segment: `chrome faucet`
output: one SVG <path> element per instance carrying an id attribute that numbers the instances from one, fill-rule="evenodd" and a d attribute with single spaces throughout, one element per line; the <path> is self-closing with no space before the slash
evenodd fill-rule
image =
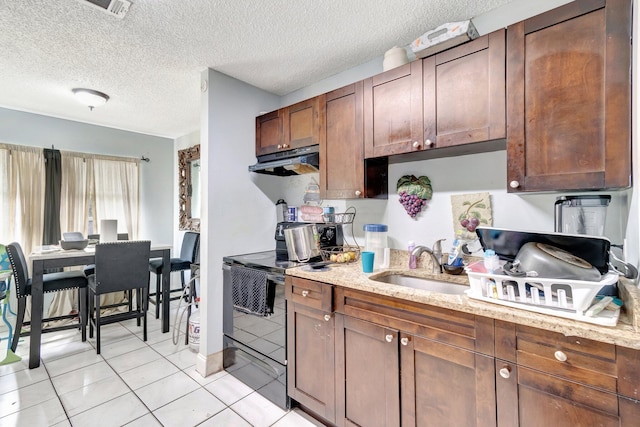
<path id="1" fill-rule="evenodd" d="M 425 246 L 418 245 L 412 250 L 411 254 L 417 258 L 421 256 L 423 252 L 427 252 L 432 258 L 433 272 L 437 274 L 442 273 L 442 253 L 441 242 L 447 239 L 440 239 L 435 242 L 432 249 Z"/>

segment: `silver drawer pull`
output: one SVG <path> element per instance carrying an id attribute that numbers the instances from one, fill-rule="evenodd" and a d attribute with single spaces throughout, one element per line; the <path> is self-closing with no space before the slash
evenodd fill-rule
<path id="1" fill-rule="evenodd" d="M 563 352 L 559 350 L 555 352 L 554 355 L 557 360 L 561 362 L 565 362 L 567 359 L 567 355 Z"/>
<path id="2" fill-rule="evenodd" d="M 505 379 L 511 378 L 510 377 L 510 375 L 511 371 L 509 367 L 504 367 L 499 370 L 499 372 L 500 376 Z"/>
<path id="3" fill-rule="evenodd" d="M 302 293 L 301 293 L 303 297 L 307 297 L 309 293 L 309 291 L 307 290 L 303 290 Z"/>
<path id="4" fill-rule="evenodd" d="M 332 317 L 328 314 L 326 314 L 325 316 L 324 314 L 324 319 L 325 321 L 329 321 L 331 318 Z"/>
<path id="5" fill-rule="evenodd" d="M 406 337 L 402 337 L 400 341 L 402 345 L 406 346 L 407 344 L 408 346 L 409 339 Z"/>
<path id="6" fill-rule="evenodd" d="M 391 342 L 393 341 L 393 335 L 389 334 L 388 333 L 385 337 L 385 340 L 390 343 Z"/>

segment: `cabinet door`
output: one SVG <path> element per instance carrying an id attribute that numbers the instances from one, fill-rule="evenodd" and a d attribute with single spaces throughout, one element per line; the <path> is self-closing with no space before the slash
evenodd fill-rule
<path id="1" fill-rule="evenodd" d="M 300 304 L 291 304 L 287 313 L 287 328 L 288 392 L 289 396 L 307 408 L 331 423 L 335 423 L 335 366 L 334 362 L 335 348 L 334 330 L 335 326 L 334 317 L 329 313 L 306 307 Z"/>
<path id="2" fill-rule="evenodd" d="M 347 316 L 336 314 L 336 382 L 337 426 L 383 427 L 393 427 L 400 425 L 399 395 L 399 364 L 398 335 L 397 331 Z"/>
<path id="3" fill-rule="evenodd" d="M 319 144 L 321 136 L 321 128 L 324 128 L 324 94 L 317 97 L 294 104 L 284 109 L 284 141 L 283 148 L 287 150 Z"/>
<path id="4" fill-rule="evenodd" d="M 507 32 L 507 106 L 508 128 L 507 136 L 508 188 L 509 192 L 558 190 L 589 190 L 630 187 L 631 162 L 630 127 L 631 112 L 630 71 L 630 0 L 585 0 L 574 2 L 508 27 Z"/>
<path id="5" fill-rule="evenodd" d="M 343 88 L 335 90 L 326 94 L 326 137 L 324 145 L 321 144 L 320 153 L 320 180 L 322 199 L 343 199 L 364 197 L 363 119 L 362 115 L 363 107 L 363 82 L 359 82 Z"/>
<path id="6" fill-rule="evenodd" d="M 505 30 L 501 30 L 478 38 L 473 41 L 425 59 L 423 63 L 424 137 L 426 148 L 438 148 L 506 138 L 505 51 Z"/>
<path id="7" fill-rule="evenodd" d="M 417 151 L 424 148 L 422 137 L 422 61 L 415 61 L 375 76 L 364 81 L 364 124 L 365 158 L 370 158 Z"/>
<path id="8" fill-rule="evenodd" d="M 256 156 L 272 153 L 282 149 L 283 141 L 283 119 L 282 110 L 278 110 L 256 117 Z"/>
<path id="9" fill-rule="evenodd" d="M 431 426 L 435 427 L 446 426 L 496 426 L 494 359 L 471 351 L 415 336 L 401 334 L 401 387 L 402 427 Z"/>
<path id="10" fill-rule="evenodd" d="M 618 408 L 618 397 L 614 394 L 566 380 L 541 372 L 496 359 L 496 394 L 498 426 L 542 427 L 555 426 L 607 427 L 622 426 Z M 628 413 L 633 413 L 633 407 Z"/>

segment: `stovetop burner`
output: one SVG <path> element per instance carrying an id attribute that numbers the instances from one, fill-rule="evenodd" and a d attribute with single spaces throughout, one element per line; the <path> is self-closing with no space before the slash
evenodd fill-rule
<path id="1" fill-rule="evenodd" d="M 271 272 L 284 274 L 285 269 L 303 265 L 300 263 L 281 258 L 276 250 L 270 250 L 272 251 L 267 251 L 223 257 L 223 262 L 229 264 L 238 264 L 247 267 L 270 271 Z"/>

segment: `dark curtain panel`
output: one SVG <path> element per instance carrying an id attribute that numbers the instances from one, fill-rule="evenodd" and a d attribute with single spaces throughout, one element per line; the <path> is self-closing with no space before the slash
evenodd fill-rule
<path id="1" fill-rule="evenodd" d="M 51 245 L 58 244 L 61 237 L 60 222 L 61 186 L 61 180 L 62 176 L 61 167 L 61 155 L 59 150 L 51 149 L 44 149 L 45 167 L 46 178 L 45 183 L 44 223 L 43 240 L 43 245 Z"/>

